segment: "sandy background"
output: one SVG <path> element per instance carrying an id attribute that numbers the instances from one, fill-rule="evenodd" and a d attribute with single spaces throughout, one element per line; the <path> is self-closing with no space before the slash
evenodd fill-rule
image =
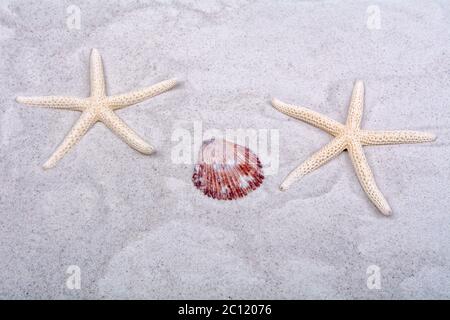
<path id="1" fill-rule="evenodd" d="M 0 1 L 0 298 L 370 298 L 450 298 L 450 127 L 450 5 L 449 1 L 319 1 L 9 1 Z M 174 164 L 171 158 L 172 133 L 181 126 L 192 131 L 193 121 L 200 121 L 204 129 L 279 129 L 279 171 L 267 177 L 262 187 L 241 201 L 217 202 L 202 195 L 191 183 L 193 164 Z M 344 121 L 353 81 L 360 77 L 366 84 L 365 128 L 422 130 L 436 133 L 439 139 L 433 144 L 370 147 L 365 149 L 377 181 L 395 213 L 391 218 L 382 217 L 367 199 L 358 182 L 348 157 L 345 153 L 283 193 L 278 190 L 279 183 L 296 166 L 331 139 L 326 133 L 276 112 L 267 102 L 271 97 L 308 106 L 339 121 Z M 92 47 L 99 49 L 104 61 L 109 94 L 118 94 L 176 76 L 183 83 L 177 89 L 117 113 L 159 151 L 148 157 L 133 151 L 103 125 L 98 123 L 54 169 L 45 172 L 41 167 L 77 120 L 79 113 L 22 106 L 13 101 L 17 95 L 89 95 L 89 54 Z M 81 270 L 81 290 L 66 288 L 67 267 L 76 264 Z M 368 290 L 366 271 L 371 264 L 380 267 L 381 290 Z M 74 7 L 80 8 L 80 29 L 71 26 Z"/>

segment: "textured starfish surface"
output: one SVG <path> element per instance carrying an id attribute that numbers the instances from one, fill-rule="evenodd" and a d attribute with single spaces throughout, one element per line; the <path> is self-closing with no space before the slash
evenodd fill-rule
<path id="1" fill-rule="evenodd" d="M 350 157 L 359 180 L 362 187 L 370 199 L 379 210 L 385 215 L 391 215 L 391 208 L 383 195 L 377 186 L 373 175 L 363 151 L 363 146 L 374 145 L 412 143 L 418 143 L 434 141 L 436 138 L 435 134 L 413 131 L 380 131 L 364 130 L 360 128 L 364 102 L 364 86 L 362 81 L 356 81 L 353 90 L 346 123 L 342 124 L 323 115 L 309 109 L 284 103 L 276 99 L 272 99 L 272 104 L 276 109 L 285 114 L 308 123 L 327 132 L 335 137 L 332 141 L 315 153 L 301 165 L 292 171 L 282 183 L 280 187 L 282 191 L 286 190 L 297 180 L 321 166 L 338 155 L 345 150 L 349 151 Z"/>
<path id="2" fill-rule="evenodd" d="M 152 146 L 146 142 L 115 114 L 114 110 L 120 109 L 140 102 L 169 90 L 175 86 L 176 82 L 174 79 L 161 82 L 146 88 L 124 94 L 112 96 L 106 96 L 105 80 L 101 56 L 97 50 L 93 49 L 91 53 L 90 62 L 90 79 L 91 93 L 88 98 L 82 98 L 63 96 L 21 97 L 17 97 L 17 102 L 32 106 L 39 106 L 58 109 L 64 109 L 78 111 L 82 112 L 80 117 L 60 145 L 46 163 L 43 165 L 44 169 L 52 168 L 82 137 L 97 121 L 101 121 L 131 147 L 144 154 L 151 154 L 154 150 Z"/>

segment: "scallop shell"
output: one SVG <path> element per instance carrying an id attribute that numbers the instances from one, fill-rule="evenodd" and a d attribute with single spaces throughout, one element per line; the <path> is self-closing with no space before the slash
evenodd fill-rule
<path id="1" fill-rule="evenodd" d="M 203 142 L 200 150 L 198 162 L 195 167 L 192 179 L 195 186 L 209 197 L 220 200 L 231 200 L 243 197 L 253 190 L 255 190 L 262 184 L 264 177 L 261 163 L 257 156 L 246 147 L 220 139 L 212 139 Z"/>

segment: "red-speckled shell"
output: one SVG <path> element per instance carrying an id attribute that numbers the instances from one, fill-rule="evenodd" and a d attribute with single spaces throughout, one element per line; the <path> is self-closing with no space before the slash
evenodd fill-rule
<path id="1" fill-rule="evenodd" d="M 221 139 L 212 139 L 203 142 L 199 156 L 199 160 L 195 167 L 192 179 L 195 186 L 206 195 L 215 199 L 224 200 L 231 200 L 243 197 L 253 190 L 257 189 L 262 183 L 264 178 L 261 163 L 257 156 L 247 148 Z"/>

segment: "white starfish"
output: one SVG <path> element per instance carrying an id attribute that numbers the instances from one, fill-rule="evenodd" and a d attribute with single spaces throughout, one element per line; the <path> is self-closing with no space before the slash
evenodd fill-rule
<path id="1" fill-rule="evenodd" d="M 49 159 L 43 166 L 44 169 L 52 168 L 82 137 L 97 121 L 101 121 L 131 147 L 144 154 L 151 154 L 154 149 L 120 119 L 114 112 L 115 110 L 129 106 L 140 102 L 169 90 L 176 85 L 176 80 L 173 79 L 161 82 L 146 88 L 124 94 L 112 96 L 106 96 L 105 80 L 101 56 L 97 50 L 93 49 L 91 53 L 90 62 L 90 73 L 91 95 L 87 98 L 82 98 L 62 96 L 26 97 L 17 97 L 17 102 L 33 106 L 40 106 L 58 109 L 62 109 L 73 110 L 82 112 L 80 117 L 64 140 Z"/>
<path id="2" fill-rule="evenodd" d="M 286 190 L 296 181 L 307 174 L 318 168 L 345 150 L 348 150 L 358 178 L 364 190 L 369 198 L 384 215 L 388 215 L 392 212 L 388 203 L 377 186 L 363 151 L 363 146 L 368 145 L 396 144 L 407 143 L 417 143 L 434 141 L 436 138 L 435 134 L 413 131 L 380 131 L 364 130 L 360 128 L 364 102 L 364 86 L 362 81 L 356 81 L 354 86 L 346 124 L 344 125 L 323 115 L 303 107 L 286 104 L 276 99 L 272 99 L 273 106 L 278 110 L 290 116 L 308 123 L 327 132 L 335 137 L 331 142 L 315 153 L 301 165 L 291 172 L 283 182 L 280 187 L 282 191 Z"/>

